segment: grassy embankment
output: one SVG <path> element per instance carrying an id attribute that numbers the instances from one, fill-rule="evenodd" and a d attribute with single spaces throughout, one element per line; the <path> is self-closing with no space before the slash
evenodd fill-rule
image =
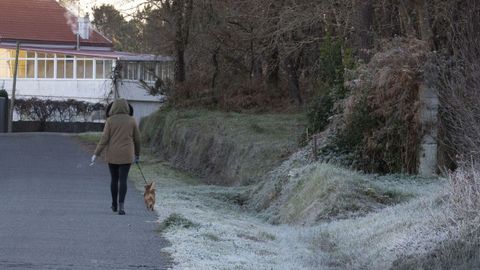
<path id="1" fill-rule="evenodd" d="M 368 175 L 308 160 L 309 146 L 288 157 L 297 147 L 297 128 L 288 127 L 285 115 L 254 116 L 202 111 L 174 111 L 167 114 L 159 113 L 141 125 L 146 147 L 152 149 L 144 152 L 142 166 L 149 181 L 155 181 L 157 185 L 157 197 L 156 210 L 159 216 L 159 230 L 173 245 L 165 250 L 171 253 L 179 269 L 387 269 L 393 266 L 403 269 L 401 265 L 415 266 L 414 260 L 435 252 L 450 236 L 442 228 L 446 218 L 442 202 L 444 181 L 404 176 L 384 176 Z M 209 177 L 233 176 L 229 171 L 195 175 L 200 165 L 215 166 L 204 162 L 220 152 L 228 159 L 240 153 L 244 155 L 237 164 L 237 175 L 249 181 L 220 181 L 224 186 L 207 185 Z M 248 155 L 234 148 L 251 149 L 257 147 L 269 151 L 270 158 L 260 155 Z M 134 166 L 131 175 L 141 190 L 143 185 L 138 171 Z M 208 148 L 198 145 L 206 142 L 202 137 L 214 138 Z M 206 155 L 198 164 L 190 159 L 197 155 Z M 233 167 L 224 164 L 215 168 L 229 170 Z M 172 169 L 172 165 L 186 169 L 188 173 Z M 264 169 L 243 172 L 256 165 Z M 297 116 L 290 116 L 291 123 L 298 123 Z M 254 183 L 248 186 L 239 186 L 238 183 Z M 191 144 L 180 141 L 193 138 Z M 284 149 L 274 149 L 283 143 Z M 229 139 L 237 143 L 226 143 Z M 239 164 L 247 160 L 248 165 Z M 84 135 L 87 140 L 92 136 Z"/>
<path id="2" fill-rule="evenodd" d="M 144 143 L 153 154 L 161 157 L 173 166 L 203 178 L 204 182 L 230 186 L 257 183 L 270 170 L 297 149 L 300 136 L 304 128 L 304 118 L 298 114 L 286 114 L 280 115 L 266 114 L 258 115 L 215 112 L 203 110 L 170 110 L 164 109 L 143 121 L 141 127 Z"/>

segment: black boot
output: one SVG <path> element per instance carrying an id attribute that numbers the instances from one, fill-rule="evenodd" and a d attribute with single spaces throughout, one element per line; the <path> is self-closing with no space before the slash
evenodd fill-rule
<path id="1" fill-rule="evenodd" d="M 111 208 L 113 212 L 117 212 L 117 205 L 114 203 L 112 203 Z"/>
<path id="2" fill-rule="evenodd" d="M 124 207 L 124 203 L 119 203 L 119 213 L 118 211 L 119 215 L 125 215 Z"/>

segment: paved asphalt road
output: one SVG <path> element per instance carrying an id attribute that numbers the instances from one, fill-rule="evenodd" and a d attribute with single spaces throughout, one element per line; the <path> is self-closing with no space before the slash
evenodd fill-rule
<path id="1" fill-rule="evenodd" d="M 107 165 L 101 161 L 93 167 L 89 167 L 90 154 L 80 147 L 76 140 L 69 136 L 50 134 L 16 134 L 14 135 L 0 135 L 0 269 L 103 269 L 107 270 L 134 269 L 166 269 L 169 261 L 168 256 L 159 251 L 168 243 L 156 233 L 155 215 L 145 210 L 142 193 L 129 184 L 125 206 L 127 215 L 120 216 L 110 210 L 109 175 Z"/>

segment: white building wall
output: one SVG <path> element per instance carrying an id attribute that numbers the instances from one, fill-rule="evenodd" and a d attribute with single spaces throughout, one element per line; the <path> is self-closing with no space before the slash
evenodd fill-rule
<path id="1" fill-rule="evenodd" d="M 103 103 L 111 102 L 113 100 L 112 89 L 112 84 L 111 80 L 91 80 L 85 79 L 81 80 L 65 79 L 19 79 L 17 82 L 16 99 L 23 98 L 23 99 L 35 97 L 44 99 L 61 100 L 72 99 L 94 103 L 98 102 Z M 147 116 L 156 111 L 162 104 L 165 96 L 152 96 L 148 94 L 146 90 L 139 86 L 137 82 L 131 81 L 124 81 L 118 84 L 119 92 L 119 96 L 128 100 L 134 109 L 136 118 L 138 122 L 143 117 Z M 0 88 L 3 84 L 10 97 L 12 94 L 13 80 L 0 80 Z"/>
<path id="2" fill-rule="evenodd" d="M 140 124 L 141 119 L 144 117 L 148 116 L 159 109 L 162 105 L 161 103 L 155 102 L 134 101 L 130 101 L 130 103 L 134 110 L 134 116 L 137 122 L 137 124 Z"/>
<path id="3" fill-rule="evenodd" d="M 111 84 L 109 80 L 76 80 L 46 79 L 19 79 L 17 81 L 16 94 L 16 98 L 30 98 L 35 97 L 39 98 L 60 99 L 73 99 L 95 103 L 98 102 L 104 102 L 109 95 Z M 5 80 L 5 88 L 11 97 L 12 92 L 13 82 L 12 80 Z M 0 81 L 1 86 L 2 81 Z"/>
<path id="4" fill-rule="evenodd" d="M 149 115 L 156 111 L 162 106 L 165 96 L 152 96 L 143 88 L 136 82 L 132 81 L 123 81 L 119 86 L 119 96 L 123 98 L 127 99 L 132 106 L 134 110 L 134 115 L 138 124 L 142 118 Z"/>

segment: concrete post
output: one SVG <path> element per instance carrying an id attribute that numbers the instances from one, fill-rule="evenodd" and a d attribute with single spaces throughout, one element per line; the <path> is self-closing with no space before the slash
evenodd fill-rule
<path id="1" fill-rule="evenodd" d="M 419 96 L 421 104 L 420 115 L 420 122 L 424 132 L 421 142 L 421 148 L 419 154 L 419 164 L 418 173 L 419 175 L 429 177 L 437 174 L 438 164 L 438 116 L 439 100 L 437 92 L 432 88 L 425 84 L 421 84 Z"/>

